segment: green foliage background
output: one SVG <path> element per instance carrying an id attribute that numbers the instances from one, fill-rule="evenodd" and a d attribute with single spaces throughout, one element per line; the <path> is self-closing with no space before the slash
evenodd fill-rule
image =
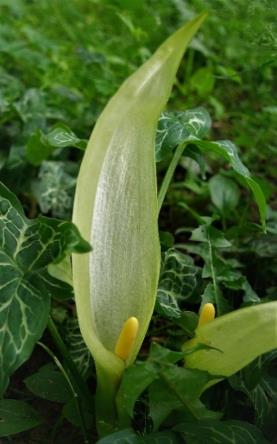
<path id="1" fill-rule="evenodd" d="M 162 250 L 164 259 L 155 315 L 141 357 L 145 357 L 151 338 L 176 351 L 184 338 L 192 335 L 197 321 L 199 303 L 214 300 L 214 287 L 210 273 L 211 265 L 216 270 L 217 290 L 222 296 L 223 312 L 249 305 L 276 299 L 276 250 L 277 216 L 274 195 L 277 115 L 276 96 L 277 9 L 274 0 L 227 1 L 223 0 L 114 0 L 39 0 L 0 0 L 0 180 L 18 196 L 28 217 L 32 219 L 41 214 L 70 221 L 75 184 L 83 149 L 100 112 L 124 79 L 148 58 L 158 45 L 184 22 L 204 10 L 209 11 L 209 17 L 191 44 L 181 67 L 167 111 L 182 111 L 203 106 L 210 114 L 212 122 L 209 136 L 210 140 L 231 139 L 239 148 L 240 157 L 261 186 L 267 198 L 267 234 L 261 232 L 257 209 L 242 183 L 224 160 L 220 160 L 213 154 L 204 159 L 199 151 L 181 159 L 161 213 L 160 221 Z M 275 354 L 263 357 L 227 382 L 222 382 L 205 395 L 204 401 L 208 407 L 222 412 L 225 422 L 204 423 L 197 431 L 187 425 L 175 430 L 156 432 L 151 441 L 180 442 L 180 436 L 189 443 L 199 443 L 212 433 L 237 433 L 241 426 L 237 421 L 248 421 L 249 433 L 261 441 L 261 432 L 250 428 L 257 425 L 268 440 L 275 439 L 274 424 L 277 386 L 273 371 L 277 359 Z M 70 293 L 67 300 L 52 300 L 52 315 L 63 334 L 79 370 L 87 379 L 93 375 L 93 367 L 78 331 Z M 61 385 L 61 373 L 48 367 L 42 368 L 27 380 L 26 386 L 16 389 L 17 380 L 12 380 L 9 396 L 25 401 L 45 377 L 53 380 L 55 396 L 60 385 L 60 401 L 69 388 Z M 43 442 L 54 422 L 50 416 L 46 427 L 40 426 L 38 438 L 30 432 L 22 435 L 26 442 Z M 172 157 L 172 147 L 165 146 L 165 155 L 158 164 L 158 178 L 159 184 Z M 67 399 L 61 414 L 72 423 L 79 426 L 72 402 Z M 120 441 L 111 440 L 102 442 L 140 442 L 131 430 L 119 432 Z M 41 420 L 25 411 L 28 419 L 20 422 L 21 431 L 39 424 Z M 64 263 L 52 272 L 54 277 L 63 275 L 68 285 L 68 264 Z M 59 432 L 57 427 L 52 436 L 56 443 L 63 442 L 63 429 Z M 199 224 L 213 238 L 199 236 Z M 139 405 L 138 410 L 147 422 L 147 410 Z M 73 431 L 74 442 L 82 442 L 78 431 Z M 32 373 L 26 363 L 24 377 Z M 155 400 L 149 401 L 152 409 Z M 211 249 L 207 253 L 207 241 Z M 150 386 L 150 394 L 156 391 Z"/>

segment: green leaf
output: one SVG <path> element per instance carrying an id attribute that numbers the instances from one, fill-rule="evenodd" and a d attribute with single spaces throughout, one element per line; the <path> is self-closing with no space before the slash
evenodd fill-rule
<path id="1" fill-rule="evenodd" d="M 82 428 L 84 422 L 86 425 L 87 430 L 90 430 L 95 421 L 94 414 L 94 408 L 93 403 L 89 406 L 83 399 L 79 399 L 79 405 L 82 410 L 82 421 L 81 421 L 79 408 L 77 407 L 75 398 L 71 398 L 63 407 L 62 412 L 62 416 L 70 422 L 76 427 Z"/>
<path id="2" fill-rule="evenodd" d="M 60 260 L 64 255 L 69 254 L 73 251 L 86 252 L 91 248 L 80 236 L 78 231 L 73 224 L 43 217 L 31 221 L 25 217 L 19 202 L 16 198 L 4 185 L 0 183 L 0 261 L 1 265 L 0 284 L 0 294 L 1 302 L 0 323 L 2 327 L 0 333 L 0 393 L 2 394 L 7 386 L 9 377 L 30 355 L 36 342 L 41 336 L 46 325 L 50 306 L 50 297 L 71 292 L 71 287 L 50 276 L 47 271 L 47 267 L 51 262 Z"/>
<path id="3" fill-rule="evenodd" d="M 217 375 L 230 376 L 246 366 L 257 357 L 262 354 L 277 348 L 276 322 L 277 318 L 277 302 L 271 302 L 240 309 L 220 317 L 211 322 L 196 329 L 195 334 L 195 338 L 185 343 L 183 347 L 185 351 L 199 343 L 203 343 L 216 348 L 218 350 L 199 350 L 186 357 L 185 362 L 187 368 L 195 368 L 208 371 L 211 374 Z"/>
<path id="4" fill-rule="evenodd" d="M 59 122 L 45 137 L 45 141 L 52 147 L 60 148 L 69 147 L 75 147 L 83 150 L 86 148 L 87 142 L 86 140 L 82 140 L 78 138 L 70 128 L 63 124 Z"/>
<path id="5" fill-rule="evenodd" d="M 37 166 L 39 165 L 46 159 L 51 155 L 54 150 L 54 148 L 47 143 L 41 130 L 36 130 L 31 136 L 28 141 L 26 147 L 26 158 L 32 165 Z"/>
<path id="6" fill-rule="evenodd" d="M 73 195 L 76 183 L 76 178 L 71 173 L 70 169 L 71 164 L 57 161 L 43 161 L 40 168 L 38 179 L 32 182 L 32 192 L 37 199 L 42 213 L 47 213 L 51 211 L 53 217 L 67 219 L 71 217 L 73 202 Z"/>
<path id="7" fill-rule="evenodd" d="M 143 444 L 145 443 L 144 439 L 140 437 L 131 429 L 125 429 L 105 437 L 96 442 L 98 443 L 96 444 Z"/>
<path id="8" fill-rule="evenodd" d="M 77 318 L 72 318 L 67 320 L 65 327 L 64 334 L 64 339 L 68 346 L 69 352 L 74 362 L 80 373 L 84 377 L 86 377 L 91 367 L 92 363 L 92 359 L 91 354 L 86 345 L 80 332 L 79 326 Z"/>
<path id="9" fill-rule="evenodd" d="M 241 161 L 238 154 L 237 147 L 233 143 L 227 140 L 212 142 L 202 140 L 194 142 L 201 151 L 205 153 L 213 152 L 229 162 L 236 173 L 243 179 L 245 183 L 248 187 L 253 193 L 255 199 L 259 209 L 260 217 L 263 228 L 265 228 L 266 212 L 266 203 L 264 194 L 259 184 L 252 178 L 248 169 L 244 165 Z"/>
<path id="10" fill-rule="evenodd" d="M 164 366 L 159 379 L 154 381 L 149 388 L 149 401 L 150 415 L 153 421 L 155 431 L 172 411 L 183 408 L 190 417 L 199 419 L 204 418 L 218 418 L 218 413 L 209 411 L 199 400 L 200 395 L 204 386 L 213 378 L 206 372 L 200 372 L 172 365 Z"/>
<path id="11" fill-rule="evenodd" d="M 155 308 L 158 313 L 169 319 L 173 319 L 180 318 L 182 313 L 177 302 L 189 300 L 193 294 L 197 286 L 197 275 L 199 271 L 198 267 L 195 266 L 191 257 L 183 254 L 177 250 L 173 249 L 168 249 L 165 254 L 161 272 L 157 296 L 156 306 Z"/>
<path id="12" fill-rule="evenodd" d="M 192 231 L 191 240 L 203 243 L 203 246 L 195 250 L 205 261 L 205 265 L 202 271 L 202 278 L 212 278 L 212 283 L 206 287 L 206 289 L 202 297 L 202 301 L 207 299 L 216 304 L 217 314 L 220 315 L 229 310 L 228 304 L 223 296 L 218 284 L 219 278 L 221 276 L 222 266 L 222 262 L 216 253 L 216 249 L 231 247 L 231 244 L 225 237 L 221 231 L 208 224 L 204 224 Z M 188 247 L 189 250 L 193 251 L 195 247 Z"/>
<path id="13" fill-rule="evenodd" d="M 72 130 L 65 125 L 61 123 L 59 123 L 51 129 L 49 133 L 45 134 L 40 130 L 37 130 L 32 134 L 27 143 L 26 150 L 26 157 L 29 162 L 35 166 L 40 165 L 44 160 L 48 159 L 57 148 L 74 147 L 84 150 L 86 147 L 87 141 L 79 139 L 73 132 Z"/>
<path id="14" fill-rule="evenodd" d="M 277 379 L 274 370 L 274 363 L 276 366 L 277 351 L 274 351 L 258 358 L 239 373 L 229 378 L 230 384 L 235 390 L 239 390 L 246 394 L 253 406 L 255 411 L 255 423 L 266 430 L 269 423 L 273 420 L 274 426 L 277 407 Z"/>
<path id="15" fill-rule="evenodd" d="M 38 370 L 38 372 L 33 374 L 25 379 L 24 382 L 27 388 L 35 395 L 39 397 L 50 401 L 64 403 L 71 399 L 73 395 L 67 381 L 64 376 L 57 368 L 54 364 L 50 363 L 45 365 Z"/>
<path id="16" fill-rule="evenodd" d="M 34 409 L 24 402 L 18 400 L 10 399 L 2 399 L 0 402 L 0 437 L 4 437 L 19 433 L 35 427 L 41 424 L 41 420 L 37 413 Z"/>
<path id="17" fill-rule="evenodd" d="M 108 436 L 97 441 L 97 444 L 182 444 L 182 440 L 179 438 L 178 434 L 170 431 L 168 431 L 153 433 L 141 436 L 137 435 L 132 429 L 125 429 Z"/>
<path id="18" fill-rule="evenodd" d="M 210 225 L 206 225 L 205 224 L 201 225 L 193 231 L 190 239 L 193 241 L 203 242 L 208 244 L 215 248 L 227 248 L 231 246 L 231 243 L 225 238 L 223 233 L 219 230 Z"/>
<path id="19" fill-rule="evenodd" d="M 209 182 L 209 187 L 213 204 L 218 208 L 220 212 L 224 215 L 230 211 L 235 209 L 239 201 L 240 194 L 239 189 L 235 182 L 228 178 L 219 174 L 212 177 Z"/>
<path id="20" fill-rule="evenodd" d="M 191 87 L 195 90 L 196 90 L 198 94 L 200 97 L 204 97 L 210 94 L 212 91 L 214 87 L 215 79 L 212 69 L 208 67 L 202 67 L 204 68 L 199 68 L 193 75 L 190 80 Z"/>
<path id="21" fill-rule="evenodd" d="M 136 401 L 146 388 L 158 377 L 157 368 L 152 362 L 148 361 L 142 362 L 138 361 L 131 366 L 125 371 L 118 391 L 116 400 L 120 416 L 126 415 L 131 418 L 133 415 L 133 409 Z"/>
<path id="22" fill-rule="evenodd" d="M 208 133 L 211 126 L 211 121 L 209 113 L 203 108 L 197 108 L 181 112 L 163 112 L 159 120 L 156 136 L 156 144 L 155 148 L 156 154 L 156 162 L 160 162 L 162 160 L 179 144 L 197 139 L 203 139 Z"/>
<path id="23" fill-rule="evenodd" d="M 233 444 L 270 444 L 265 439 L 259 429 L 249 423 L 241 421 L 203 421 L 199 422 L 189 423 L 185 422 L 174 427 L 174 430 L 181 434 L 181 435 L 187 444 L 204 444 L 208 443 Z"/>

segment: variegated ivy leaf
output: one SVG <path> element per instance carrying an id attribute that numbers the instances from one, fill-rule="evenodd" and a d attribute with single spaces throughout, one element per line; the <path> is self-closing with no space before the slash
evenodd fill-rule
<path id="1" fill-rule="evenodd" d="M 199 268 L 195 266 L 191 257 L 180 252 L 172 248 L 167 251 L 165 255 L 161 272 L 157 296 L 156 309 L 159 313 L 170 319 L 179 318 L 181 315 L 181 311 L 178 304 L 178 301 L 188 300 L 192 295 L 197 286 L 197 275 L 199 271 Z"/>
<path id="2" fill-rule="evenodd" d="M 72 173 L 74 174 L 74 166 L 68 162 L 50 161 L 43 161 L 39 171 L 39 180 L 35 180 L 32 184 L 32 189 L 33 193 L 37 199 L 42 212 L 45 213 L 51 212 L 54 217 L 63 218 L 70 218 L 73 204 L 73 195 L 76 183 L 76 179 Z"/>
<path id="3" fill-rule="evenodd" d="M 158 127 L 156 135 L 156 161 L 159 162 L 175 147 L 179 144 L 183 142 L 201 139 L 206 136 L 211 126 L 211 119 L 209 113 L 203 108 L 194 108 L 196 109 L 187 110 L 183 112 L 163 112 L 158 123 Z"/>
<path id="4" fill-rule="evenodd" d="M 266 206 L 265 198 L 262 190 L 259 184 L 251 175 L 248 169 L 242 162 L 239 156 L 237 147 L 230 140 L 223 140 L 214 142 L 203 140 L 208 134 L 211 124 L 211 119 L 207 111 L 201 107 L 196 109 L 188 110 L 184 112 L 167 112 L 162 114 L 159 121 L 156 137 L 156 161 L 158 162 L 162 160 L 179 144 L 188 142 L 192 147 L 184 154 L 198 161 L 202 174 L 204 173 L 201 158 L 198 151 L 205 154 L 210 152 L 214 153 L 229 163 L 234 171 L 244 183 L 252 192 L 259 209 L 260 217 L 263 228 L 265 228 Z"/>
<path id="5" fill-rule="evenodd" d="M 50 297 L 72 292 L 70 286 L 57 280 L 48 274 L 47 267 L 51 262 L 57 261 L 67 253 L 76 252 L 86 252 L 90 250 L 89 244 L 82 240 L 76 227 L 71 223 L 40 217 L 35 220 L 30 220 L 25 217 L 22 207 L 17 199 L 4 185 L 0 183 L 0 264 L 1 268 L 0 281 L 0 395 L 3 393 L 8 383 L 8 378 L 30 355 L 36 342 L 40 337 L 46 325 L 50 306 Z"/>
<path id="6" fill-rule="evenodd" d="M 92 363 L 92 359 L 91 354 L 84 342 L 82 335 L 81 335 L 77 318 L 72 318 L 67 321 L 65 328 L 65 342 L 68 344 L 69 352 L 79 371 L 83 376 L 86 376 Z"/>
<path id="7" fill-rule="evenodd" d="M 219 421 L 203 420 L 205 421 L 191 422 L 185 422 L 176 426 L 174 429 L 181 435 L 187 444 L 207 444 L 205 443 L 214 444 L 258 444 L 270 444 L 264 437 L 259 429 L 249 423 L 241 421 Z"/>

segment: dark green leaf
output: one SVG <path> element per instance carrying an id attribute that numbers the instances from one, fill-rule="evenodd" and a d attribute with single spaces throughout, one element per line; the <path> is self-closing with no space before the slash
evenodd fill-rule
<path id="1" fill-rule="evenodd" d="M 145 440 L 137 435 L 132 429 L 125 429 L 103 438 L 98 441 L 97 440 L 97 444 L 144 444 Z"/>
<path id="2" fill-rule="evenodd" d="M 64 417 L 76 427 L 82 428 L 82 422 L 86 423 L 86 426 L 89 431 L 94 423 L 94 414 L 93 410 L 94 406 L 92 402 L 91 407 L 81 399 L 78 400 L 80 407 L 81 405 L 82 413 L 83 417 L 81 422 L 80 411 L 76 403 L 76 398 L 72 398 L 63 406 L 62 413 L 63 417 Z"/>
<path id="3" fill-rule="evenodd" d="M 36 130 L 29 139 L 27 143 L 26 150 L 26 158 L 32 165 L 37 166 L 41 164 L 41 163 L 51 155 L 54 150 L 54 148 L 47 143 L 41 130 Z"/>
<path id="4" fill-rule="evenodd" d="M 39 371 L 26 378 L 24 381 L 27 387 L 31 392 L 37 396 L 50 401 L 64 403 L 70 400 L 73 396 L 72 391 L 69 386 L 67 381 L 64 376 L 57 368 L 54 364 L 47 364 L 39 369 Z"/>
<path id="5" fill-rule="evenodd" d="M 126 414 L 131 418 L 133 414 L 133 409 L 136 401 L 141 394 L 150 384 L 154 379 L 158 377 L 157 370 L 156 366 L 149 361 L 142 362 L 138 361 L 135 364 L 127 368 L 123 376 L 117 395 L 117 404 L 120 408 L 122 414 Z"/>
<path id="6" fill-rule="evenodd" d="M 173 351 L 154 342 L 153 342 L 150 349 L 149 356 L 148 360 L 160 364 L 161 366 L 167 363 L 171 363 L 172 364 L 176 363 L 182 359 L 184 355 L 184 353 L 183 352 Z"/>
<path id="7" fill-rule="evenodd" d="M 36 342 L 40 337 L 46 325 L 50 306 L 50 297 L 66 292 L 71 292 L 71 287 L 52 277 L 48 274 L 47 268 L 50 263 L 61 259 L 72 252 L 87 252 L 90 248 L 89 244 L 82 239 L 77 229 L 73 224 L 43 217 L 31 221 L 25 217 L 18 201 L 4 185 L 0 184 L 0 260 L 1 264 L 0 285 L 1 308 L 0 321 L 2 328 L 0 332 L 0 393 L 3 393 L 7 385 L 9 376 L 15 370 L 29 357 Z"/>
<path id="8" fill-rule="evenodd" d="M 178 434 L 170 431 L 158 432 L 145 435 L 138 435 L 130 429 L 126 429 L 121 431 L 120 431 L 99 440 L 96 444 L 182 444 L 182 440 L 179 438 Z"/>
<path id="9" fill-rule="evenodd" d="M 76 183 L 76 180 L 69 170 L 68 163 L 56 161 L 43 161 L 40 168 L 39 173 L 38 180 L 33 181 L 32 186 L 32 192 L 37 199 L 42 213 L 47 213 L 51 211 L 52 216 L 64 219 L 69 219 L 71 215 L 73 203 L 73 196 Z"/>
<path id="10" fill-rule="evenodd" d="M 210 225 L 200 225 L 199 227 L 192 231 L 191 240 L 210 244 L 215 248 L 227 248 L 231 246 L 231 243 L 225 238 L 223 233 L 219 230 L 215 228 Z"/>
<path id="11" fill-rule="evenodd" d="M 220 212 L 224 214 L 229 212 L 231 210 L 235 209 L 238 203 L 240 194 L 238 187 L 234 181 L 222 175 L 219 174 L 212 177 L 209 182 L 209 187 L 213 204 L 218 208 Z"/>
<path id="12" fill-rule="evenodd" d="M 197 286 L 197 274 L 199 270 L 194 264 L 190 256 L 184 254 L 174 249 L 169 249 L 165 254 L 164 260 L 161 272 L 157 296 L 156 311 L 165 317 L 171 319 L 177 319 L 181 317 L 181 311 L 178 304 L 178 301 L 183 301 L 188 299 L 191 297 Z"/>
<path id="13" fill-rule="evenodd" d="M 265 439 L 259 429 L 249 423 L 240 421 L 202 421 L 200 422 L 178 424 L 174 429 L 185 439 L 187 444 L 205 444 L 209 443 L 232 444 L 269 444 Z"/>
<path id="14" fill-rule="evenodd" d="M 162 160 L 178 145 L 185 142 L 205 137 L 209 131 L 211 124 L 211 120 L 207 111 L 203 108 L 197 108 L 181 112 L 166 112 L 162 114 L 159 120 L 156 138 L 156 161 L 158 162 Z"/>
<path id="15" fill-rule="evenodd" d="M 34 409 L 24 402 L 12 399 L 2 399 L 0 402 L 0 437 L 4 437 L 19 433 L 35 427 L 39 425 L 41 421 L 37 413 Z"/>
<path id="16" fill-rule="evenodd" d="M 72 318 L 67 320 L 65 327 L 64 335 L 64 339 L 68 346 L 68 349 L 71 356 L 81 375 L 86 377 L 92 364 L 91 354 L 85 344 L 80 331 L 78 322 L 77 318 Z"/>
<path id="17" fill-rule="evenodd" d="M 263 227 L 265 227 L 266 211 L 266 203 L 265 199 L 264 194 L 259 184 L 252 178 L 248 169 L 244 165 L 241 161 L 238 154 L 237 147 L 233 143 L 228 140 L 213 142 L 205 141 L 201 140 L 195 142 L 199 149 L 203 152 L 207 153 L 212 152 L 218 155 L 229 162 L 234 170 L 245 182 L 248 187 L 252 191 L 257 204 L 259 209 L 260 217 Z"/>

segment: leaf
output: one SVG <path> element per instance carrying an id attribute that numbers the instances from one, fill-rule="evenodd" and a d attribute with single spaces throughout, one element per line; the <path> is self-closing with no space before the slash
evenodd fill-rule
<path id="1" fill-rule="evenodd" d="M 219 230 L 208 224 L 207 225 L 203 224 L 204 225 L 201 225 L 193 231 L 190 239 L 193 241 L 203 242 L 208 244 L 215 248 L 227 248 L 231 246 L 231 244 L 225 237 L 223 233 Z"/>
<path id="2" fill-rule="evenodd" d="M 42 131 L 38 129 L 32 134 L 27 143 L 26 148 L 26 158 L 32 165 L 37 166 L 39 165 L 52 154 L 53 150 L 53 147 L 52 147 L 46 143 L 43 135 Z"/>
<path id="3" fill-rule="evenodd" d="M 227 248 L 231 246 L 231 243 L 227 240 L 222 232 L 209 224 L 204 224 L 192 231 L 191 240 L 201 242 L 204 244 L 204 248 L 200 248 L 197 250 L 199 255 L 205 259 L 205 265 L 202 271 L 202 277 L 205 278 L 210 277 L 212 281 L 211 285 L 208 285 L 202 297 L 203 300 L 209 299 L 216 304 L 217 314 L 220 315 L 228 311 L 229 306 L 222 294 L 218 285 L 219 277 L 221 276 L 220 267 L 223 264 L 216 254 L 216 248 Z"/>
<path id="4" fill-rule="evenodd" d="M 32 134 L 27 143 L 26 150 L 26 157 L 29 162 L 35 166 L 39 166 L 42 162 L 49 158 L 52 154 L 57 148 L 74 147 L 84 150 L 86 146 L 87 141 L 79 139 L 73 132 L 73 131 L 64 124 L 60 123 L 55 126 L 46 134 L 41 131 L 42 130 L 37 130 Z"/>
<path id="5" fill-rule="evenodd" d="M 92 363 L 92 359 L 91 354 L 85 344 L 80 331 L 77 318 L 71 318 L 66 321 L 64 335 L 65 335 L 64 339 L 68 346 L 69 352 L 74 362 L 80 373 L 84 377 L 86 377 L 91 367 Z"/>
<path id="6" fill-rule="evenodd" d="M 136 401 L 146 388 L 158 377 L 157 368 L 152 362 L 148 361 L 142 362 L 137 360 L 137 362 L 125 370 L 117 395 L 116 400 L 119 412 L 121 416 L 121 421 L 124 421 L 126 414 L 130 419 L 133 415 L 133 411 L 134 407 Z"/>
<path id="7" fill-rule="evenodd" d="M 156 162 L 160 162 L 162 160 L 178 145 L 182 143 L 197 139 L 201 139 L 206 136 L 210 129 L 211 125 L 211 120 L 208 112 L 203 108 L 197 108 L 181 112 L 163 112 L 159 120 L 156 136 L 156 145 L 155 149 L 156 153 Z"/>
<path id="8" fill-rule="evenodd" d="M 177 302 L 188 300 L 193 294 L 197 286 L 197 275 L 199 271 L 198 267 L 195 266 L 190 256 L 182 254 L 181 252 L 172 248 L 166 251 L 160 276 L 159 286 L 158 288 L 156 306 L 156 311 L 163 316 L 169 319 L 181 318 L 182 313 Z"/>
<path id="9" fill-rule="evenodd" d="M 89 406 L 81 397 L 79 400 L 79 408 L 77 407 L 75 398 L 72 398 L 64 404 L 62 411 L 62 416 L 70 422 L 76 427 L 82 428 L 84 422 L 88 431 L 90 430 L 95 421 L 94 414 L 94 408 L 93 403 Z M 82 411 L 82 422 L 80 416 L 80 406 Z"/>
<path id="10" fill-rule="evenodd" d="M 277 406 L 276 407 L 277 400 L 277 380 L 274 373 L 274 360 L 276 364 L 277 352 L 274 351 L 258 358 L 239 373 L 229 379 L 231 385 L 235 390 L 239 390 L 246 394 L 253 406 L 255 411 L 255 423 L 260 427 L 267 429 L 270 422 L 276 423 L 274 422 Z"/>
<path id="11" fill-rule="evenodd" d="M 25 379 L 24 382 L 27 388 L 35 395 L 39 397 L 50 401 L 64 403 L 70 400 L 73 396 L 72 392 L 69 386 L 67 381 L 62 373 L 58 370 L 54 364 L 50 363 L 43 366 L 35 373 Z"/>
<path id="12" fill-rule="evenodd" d="M 0 393 L 2 394 L 7 386 L 9 377 L 30 355 L 36 342 L 42 334 L 47 322 L 50 304 L 50 297 L 71 292 L 71 287 L 50 276 L 47 271 L 47 267 L 51 262 L 60 260 L 65 255 L 73 251 L 86 252 L 91 248 L 80 236 L 78 231 L 73 224 L 43 217 L 33 220 L 27 219 L 18 200 L 4 185 L 0 183 L 0 261 L 1 265 L 0 284 L 0 296 L 1 300 L 0 323 L 1 327 L 0 336 Z"/>
<path id="13" fill-rule="evenodd" d="M 98 443 L 96 444 L 143 444 L 145 443 L 144 439 L 140 437 L 131 429 L 125 429 L 105 437 L 96 442 Z"/>
<path id="14" fill-rule="evenodd" d="M 159 372 L 165 364 L 173 363 L 177 362 L 183 358 L 183 353 L 170 350 L 155 343 L 152 343 L 148 360 L 143 362 L 142 361 L 138 361 L 127 369 L 124 373 L 117 395 L 117 406 L 121 417 L 121 421 L 125 421 L 126 414 L 128 418 L 133 417 L 133 411 L 135 403 L 139 397 L 155 379 L 159 378 Z"/>
<path id="15" fill-rule="evenodd" d="M 41 424 L 41 420 L 37 413 L 34 409 L 24 402 L 18 400 L 10 399 L 0 399 L 0 437 L 4 437 L 19 433 L 35 427 Z"/>
<path id="16" fill-rule="evenodd" d="M 205 372 L 200 372 L 179 367 L 172 365 L 168 365 L 161 371 L 159 379 L 154 381 L 149 388 L 149 401 L 150 415 L 153 421 L 155 431 L 169 415 L 172 411 L 183 408 L 187 411 L 190 417 L 199 419 L 204 418 L 213 418 L 218 417 L 218 413 L 209 411 L 199 399 L 203 387 L 213 378 Z"/>
<path id="17" fill-rule="evenodd" d="M 45 137 L 45 141 L 52 147 L 60 148 L 69 147 L 75 147 L 84 150 L 88 141 L 79 139 L 69 127 L 59 122 Z"/>
<path id="18" fill-rule="evenodd" d="M 182 444 L 182 440 L 178 436 L 178 434 L 170 431 L 159 432 L 157 433 L 152 433 L 142 436 L 137 435 L 132 429 L 125 429 L 103 438 L 98 441 L 97 440 L 97 444 Z"/>
<path id="19" fill-rule="evenodd" d="M 209 67 L 202 67 L 204 68 L 199 68 L 193 75 L 190 80 L 191 87 L 195 90 L 196 90 L 198 94 L 200 97 L 204 97 L 210 94 L 212 91 L 214 87 L 215 82 L 215 78 L 212 69 Z"/>
<path id="20" fill-rule="evenodd" d="M 207 371 L 211 374 L 217 375 L 230 376 L 246 366 L 257 357 L 262 354 L 277 348 L 277 335 L 275 334 L 277 314 L 277 302 L 270 302 L 237 310 L 220 317 L 211 322 L 196 329 L 195 334 L 195 338 L 185 343 L 183 347 L 184 351 L 188 350 L 200 342 L 216 348 L 219 350 L 199 350 L 186 357 L 185 362 L 187 368 L 195 368 Z"/>
<path id="21" fill-rule="evenodd" d="M 54 161 L 43 161 L 39 171 L 39 179 L 32 182 L 32 192 L 37 199 L 41 210 L 43 213 L 47 213 L 51 211 L 52 215 L 59 218 L 68 219 L 71 217 L 73 202 L 73 195 L 76 183 L 76 178 L 71 173 L 69 163 Z"/>
<path id="22" fill-rule="evenodd" d="M 253 193 L 255 199 L 259 209 L 260 217 L 263 228 L 265 228 L 266 210 L 266 203 L 264 194 L 259 184 L 252 178 L 248 169 L 244 165 L 241 161 L 238 154 L 237 147 L 233 143 L 227 140 L 212 142 L 200 140 L 195 142 L 197 146 L 202 152 L 207 153 L 212 152 L 218 155 L 230 163 L 234 171 L 243 179 L 245 183 L 248 187 Z"/>
<path id="23" fill-rule="evenodd" d="M 269 444 L 265 439 L 259 429 L 249 423 L 241 421 L 200 421 L 202 422 L 187 423 L 185 422 L 174 427 L 174 430 L 181 434 L 187 444 L 204 444 L 208 443 L 233 444 Z"/>
<path id="24" fill-rule="evenodd" d="M 223 215 L 236 208 L 237 204 L 238 204 L 240 195 L 238 187 L 235 182 L 228 178 L 219 174 L 212 177 L 209 182 L 209 187 L 213 204 L 218 208 Z"/>

